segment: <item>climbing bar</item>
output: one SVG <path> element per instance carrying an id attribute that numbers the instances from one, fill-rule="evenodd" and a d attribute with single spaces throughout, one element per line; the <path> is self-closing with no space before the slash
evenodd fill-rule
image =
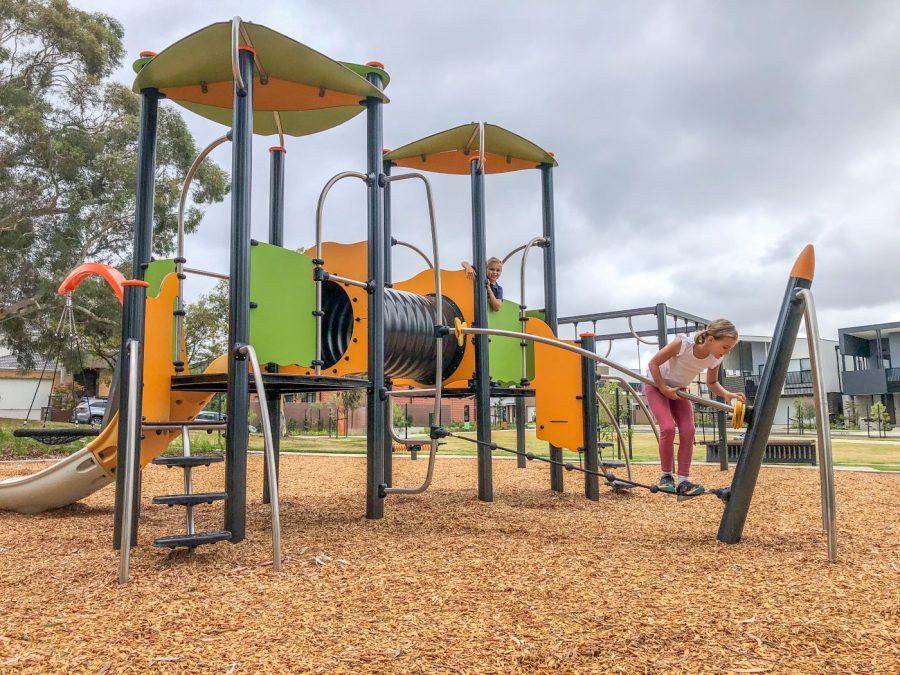
<path id="1" fill-rule="evenodd" d="M 572 352 L 601 363 L 618 371 L 627 374 L 648 385 L 655 386 L 653 380 L 595 353 L 572 345 L 564 341 L 540 336 L 505 330 L 470 327 L 456 319 L 453 331 L 460 345 L 465 334 L 479 335 L 493 335 L 533 341 L 557 347 Z M 734 413 L 737 407 L 691 394 L 688 392 L 679 390 L 677 394 L 681 398 L 687 399 L 704 406 Z M 744 409 L 743 403 L 739 408 Z"/>

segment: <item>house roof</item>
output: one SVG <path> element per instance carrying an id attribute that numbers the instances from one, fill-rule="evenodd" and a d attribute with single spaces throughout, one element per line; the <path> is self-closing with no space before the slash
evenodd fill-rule
<path id="1" fill-rule="evenodd" d="M 0 371 L 18 371 L 29 370 L 21 364 L 18 356 L 13 354 L 7 354 L 3 355 L 0 355 Z M 44 364 L 44 357 L 40 355 L 31 355 L 35 364 Z"/>

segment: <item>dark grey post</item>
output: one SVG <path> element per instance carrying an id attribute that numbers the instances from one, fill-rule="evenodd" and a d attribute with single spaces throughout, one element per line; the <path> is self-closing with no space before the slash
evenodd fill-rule
<path id="1" fill-rule="evenodd" d="M 281 146 L 269 147 L 270 155 L 270 202 L 269 243 L 278 246 L 283 246 L 284 215 L 284 172 L 286 149 Z M 279 475 L 281 429 L 282 425 L 281 414 L 281 395 L 269 394 L 267 398 L 267 410 L 272 426 L 272 439 L 274 455 L 274 464 L 276 479 Z M 270 503 L 268 472 L 265 466 L 266 461 L 264 457 L 263 488 L 263 504 Z M 278 372 L 278 365 L 270 364 L 266 367 L 268 372 Z"/>
<path id="2" fill-rule="evenodd" d="M 667 324 L 667 307 L 665 303 L 658 303 L 656 306 L 657 330 L 658 347 L 661 349 L 666 346 L 668 341 Z"/>
<path id="3" fill-rule="evenodd" d="M 760 381 L 754 407 L 753 420 L 746 434 L 730 489 L 730 495 L 720 524 L 717 539 L 725 543 L 736 543 L 740 540 L 778 403 L 784 384 L 789 363 L 804 309 L 804 302 L 796 296 L 796 290 L 811 287 L 814 264 L 814 254 L 811 246 L 807 246 L 797 259 L 788 282 L 774 332 L 772 345 Z"/>
<path id="4" fill-rule="evenodd" d="M 478 462 L 478 496 L 481 501 L 493 502 L 491 451 L 485 444 L 491 444 L 490 404 L 489 341 L 487 335 L 475 335 L 473 339 L 475 354 L 475 371 L 474 375 L 475 395 L 475 407 L 477 438 L 480 443 L 477 450 Z M 474 285 L 474 323 L 476 327 L 487 328 L 486 265 L 484 176 L 483 167 L 479 169 L 479 158 L 474 156 L 470 164 L 472 185 L 473 265 L 476 271 L 476 277 Z"/>
<path id="5" fill-rule="evenodd" d="M 239 52 L 239 68 L 246 90 L 240 91 L 235 84 L 233 109 L 232 144 L 232 193 L 230 261 L 227 403 L 226 411 L 227 419 L 225 529 L 231 533 L 231 543 L 237 543 L 245 539 L 246 511 L 246 480 L 248 437 L 249 379 L 246 357 L 238 353 L 238 348 L 249 343 L 249 285 L 250 263 L 252 147 L 253 119 L 253 77 L 254 61 L 252 52 L 242 48 Z"/>
<path id="6" fill-rule="evenodd" d="M 553 191 L 553 166 L 549 164 L 540 164 L 542 187 L 542 213 L 543 235 L 549 242 L 544 248 L 543 260 L 544 264 L 544 291 L 545 321 L 556 336 L 558 332 L 558 325 L 556 279 L 555 252 L 556 245 Z M 564 488 L 562 468 L 559 464 L 550 464 L 551 491 L 563 492 Z M 550 444 L 549 449 L 551 459 L 555 462 L 562 462 L 562 449 Z"/>
<path id="7" fill-rule="evenodd" d="M 385 248 L 384 268 L 385 286 L 389 288 L 392 286 L 392 244 L 391 213 L 391 183 L 386 183 L 383 188 L 383 209 L 384 215 L 383 220 Z M 388 425 L 385 423 L 384 457 L 383 464 L 383 483 L 390 488 L 393 484 L 392 480 L 393 472 L 393 442 Z M 382 169 L 385 176 L 389 176 L 391 172 L 391 161 L 382 161 Z M 393 419 L 393 403 L 389 399 L 386 403 L 388 419 Z M 411 458 L 416 460 L 416 451 L 411 451 Z M 385 387 L 390 388 L 389 380 Z"/>
<path id="8" fill-rule="evenodd" d="M 382 196 L 383 192 L 381 176 L 383 150 L 383 101 L 377 97 L 367 97 L 367 145 L 368 279 L 371 286 L 368 302 L 368 364 L 367 415 L 367 480 L 366 517 L 370 519 L 381 519 L 384 513 L 384 500 L 380 493 L 384 482 L 384 459 L 391 446 L 386 444 L 386 419 L 387 399 L 385 387 L 384 360 L 384 324 L 385 244 Z M 376 88 L 382 89 L 383 83 L 379 75 L 371 72 L 367 78 Z"/>
<path id="9" fill-rule="evenodd" d="M 583 417 L 583 447 L 585 468 L 588 472 L 584 473 L 585 487 L 585 497 L 594 501 L 599 501 L 599 481 L 596 473 L 599 469 L 598 450 L 598 438 L 597 429 L 598 423 L 596 387 L 597 383 L 595 362 L 587 358 L 582 357 L 582 395 Z M 593 333 L 581 333 L 581 348 L 591 352 L 595 352 L 595 337 Z"/>
<path id="10" fill-rule="evenodd" d="M 523 396 L 515 396 L 516 426 L 517 452 L 524 453 L 526 448 L 525 441 L 525 422 L 526 410 L 525 401 Z M 517 456 L 517 468 L 526 468 L 526 457 L 521 454 Z"/>
<path id="11" fill-rule="evenodd" d="M 136 280 L 143 280 L 145 268 L 151 261 L 157 136 L 158 104 L 160 96 L 156 88 L 141 90 L 140 115 L 132 276 Z M 116 482 L 113 545 L 116 550 L 120 547 L 121 524 L 123 516 L 127 438 L 130 426 L 127 407 L 124 402 L 128 400 L 130 371 L 127 350 L 128 340 L 135 339 L 143 345 L 144 333 L 146 290 L 144 286 L 125 286 L 123 298 L 123 313 L 119 361 L 120 367 L 119 396 L 121 402 L 118 426 Z M 139 472 L 134 488 L 134 502 L 131 542 L 136 546 L 141 482 Z M 142 417 L 142 388 L 137 394 L 137 416 Z M 139 454 L 141 445 L 138 438 L 134 446 Z M 143 348 L 138 367 L 143 370 Z"/>

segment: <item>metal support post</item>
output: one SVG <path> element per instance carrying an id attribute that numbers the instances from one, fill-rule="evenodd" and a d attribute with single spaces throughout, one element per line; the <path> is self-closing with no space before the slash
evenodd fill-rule
<path id="1" fill-rule="evenodd" d="M 269 147 L 270 157 L 270 202 L 269 243 L 278 246 L 283 246 L 284 217 L 284 178 L 286 149 L 282 146 Z M 274 461 L 274 475 L 279 476 L 281 430 L 282 426 L 281 411 L 281 404 L 282 398 L 280 394 L 273 394 L 267 401 L 268 414 L 273 428 L 272 437 L 272 446 Z M 263 479 L 263 504 L 270 504 L 269 474 L 268 467 L 264 466 Z M 270 372 L 278 372 L 278 365 L 271 364 L 266 368 Z M 264 463 L 268 461 L 267 455 L 264 455 Z"/>
<path id="2" fill-rule="evenodd" d="M 478 461 L 478 496 L 481 501 L 493 502 L 491 451 L 488 446 L 491 442 L 490 399 L 489 343 L 487 335 L 478 335 L 473 338 L 475 353 L 475 371 L 474 375 L 475 393 L 476 434 L 479 442 L 477 451 Z M 487 328 L 486 263 L 484 176 L 484 169 L 479 157 L 475 156 L 470 163 L 472 186 L 473 264 L 476 271 L 476 278 L 474 284 L 474 326 Z"/>
<path id="3" fill-rule="evenodd" d="M 252 50 L 240 48 L 239 53 L 239 72 L 244 84 L 243 90 L 235 83 L 234 93 L 232 137 L 232 198 L 231 221 L 227 400 L 226 485 L 225 516 L 225 529 L 231 533 L 231 543 L 238 543 L 245 538 L 246 514 L 246 481 L 248 440 L 249 376 L 246 359 L 238 350 L 249 342 L 249 282 L 250 270 L 251 196 L 253 110 L 253 82 L 254 56 Z"/>
<path id="4" fill-rule="evenodd" d="M 367 97 L 367 220 L 368 252 L 367 270 L 372 289 L 368 297 L 368 375 L 369 383 L 367 393 L 367 466 L 366 517 L 370 519 L 381 519 L 384 513 L 384 498 L 380 495 L 383 488 L 385 455 L 391 451 L 391 445 L 386 442 L 387 435 L 385 410 L 388 404 L 385 387 L 384 358 L 384 321 L 385 249 L 382 176 L 383 160 L 383 101 L 377 97 Z M 367 80 L 380 90 L 384 87 L 381 77 L 377 73 L 369 73 Z"/>
<path id="5" fill-rule="evenodd" d="M 740 540 L 763 459 L 767 442 L 783 387 L 803 312 L 803 300 L 797 297 L 797 290 L 810 288 L 814 274 L 814 249 L 809 244 L 797 259 L 791 271 L 773 335 L 773 340 L 761 378 L 755 401 L 753 420 L 746 434 L 730 488 L 730 493 L 716 539 L 725 543 L 736 543 Z"/>
<path id="6" fill-rule="evenodd" d="M 159 93 L 156 88 L 141 90 L 140 105 L 140 118 L 132 275 L 133 280 L 143 281 L 145 268 L 151 258 L 152 244 Z M 133 426 L 128 409 L 123 403 L 129 400 L 129 388 L 130 369 L 127 351 L 129 340 L 143 341 L 144 331 L 146 292 L 142 285 L 124 287 L 123 308 L 119 362 L 121 366 L 119 388 L 121 401 L 118 428 L 117 467 L 126 466 L 128 432 Z M 121 527 L 125 497 L 125 471 L 116 471 L 116 480 L 113 545 L 116 550 L 120 547 Z M 132 498 L 133 506 L 132 543 L 136 540 L 137 523 L 140 507 L 140 479 L 134 481 Z M 142 413 L 142 377 L 137 377 L 138 389 L 136 400 L 135 414 L 140 421 Z M 142 375 L 143 360 L 141 355 L 137 360 L 139 374 Z"/>
<path id="7" fill-rule="evenodd" d="M 716 411 L 715 416 L 717 421 L 719 441 L 719 463 L 721 471 L 727 471 L 729 466 L 728 461 L 728 443 L 727 434 L 726 413 L 723 411 Z M 724 382 L 725 377 L 724 372 L 724 367 L 719 367 L 718 380 L 720 384 Z M 729 402 L 718 396 L 717 399 L 727 403 Z"/>
<path id="8" fill-rule="evenodd" d="M 555 336 L 558 334 L 558 326 L 555 253 L 556 247 L 553 184 L 553 166 L 549 164 L 540 164 L 542 190 L 542 217 L 543 237 L 548 241 L 543 249 L 544 275 L 544 295 L 545 321 Z M 549 449 L 551 460 L 558 463 L 550 465 L 551 490 L 559 492 L 564 491 L 562 461 L 562 449 L 550 444 Z"/>
<path id="9" fill-rule="evenodd" d="M 385 287 L 390 288 L 392 284 L 392 256 L 391 199 L 391 182 L 386 182 L 383 189 L 383 224 L 384 232 L 383 237 L 385 244 L 384 269 Z M 383 483 L 390 488 L 393 484 L 393 440 L 390 433 L 390 429 L 385 424 L 385 431 L 383 469 Z M 391 161 L 382 161 L 382 169 L 385 176 L 391 176 Z M 387 402 L 388 409 L 387 413 L 393 420 L 393 403 Z M 416 453 L 414 450 L 411 454 L 412 459 L 416 459 Z M 390 382 L 385 382 L 386 389 L 390 389 Z"/>
<path id="10" fill-rule="evenodd" d="M 525 422 L 526 410 L 525 401 L 523 396 L 516 396 L 515 401 L 516 427 L 517 451 L 523 454 L 526 450 L 525 437 Z M 526 468 L 526 457 L 520 453 L 516 458 L 517 462 L 517 468 Z"/>
<path id="11" fill-rule="evenodd" d="M 593 501 L 599 501 L 599 482 L 597 473 L 599 469 L 598 444 L 597 384 L 596 365 L 593 361 L 582 357 L 582 397 L 583 419 L 583 446 L 585 469 L 584 477 L 585 483 L 585 497 Z M 595 348 L 595 337 L 593 333 L 582 333 L 580 336 L 582 349 L 593 352 Z"/>

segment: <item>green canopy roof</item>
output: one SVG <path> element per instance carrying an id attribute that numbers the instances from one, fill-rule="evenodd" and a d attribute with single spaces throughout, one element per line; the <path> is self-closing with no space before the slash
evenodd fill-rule
<path id="1" fill-rule="evenodd" d="M 427 171 L 455 174 L 469 174 L 471 161 L 479 156 L 480 146 L 480 123 L 473 122 L 429 136 L 386 153 L 383 157 L 396 165 Z M 484 169 L 486 173 L 500 173 L 534 168 L 541 164 L 558 165 L 552 154 L 526 139 L 498 126 L 484 123 Z"/>
<path id="2" fill-rule="evenodd" d="M 376 97 L 388 103 L 384 93 L 365 79 L 366 73 L 375 72 L 382 75 L 385 87 L 389 79 L 386 72 L 379 67 L 340 63 L 288 37 L 261 25 L 242 22 L 243 42 L 249 42 L 256 55 L 253 90 L 254 134 L 269 135 L 279 133 L 275 112 L 280 118 L 283 133 L 292 136 L 309 135 L 341 124 L 365 110 L 365 97 Z M 178 41 L 152 58 L 139 60 L 135 66 L 141 66 L 133 86 L 135 92 L 148 88 L 157 88 L 171 100 L 202 116 L 227 126 L 232 124 L 233 85 L 232 60 L 232 22 L 219 22 L 208 26 Z"/>

